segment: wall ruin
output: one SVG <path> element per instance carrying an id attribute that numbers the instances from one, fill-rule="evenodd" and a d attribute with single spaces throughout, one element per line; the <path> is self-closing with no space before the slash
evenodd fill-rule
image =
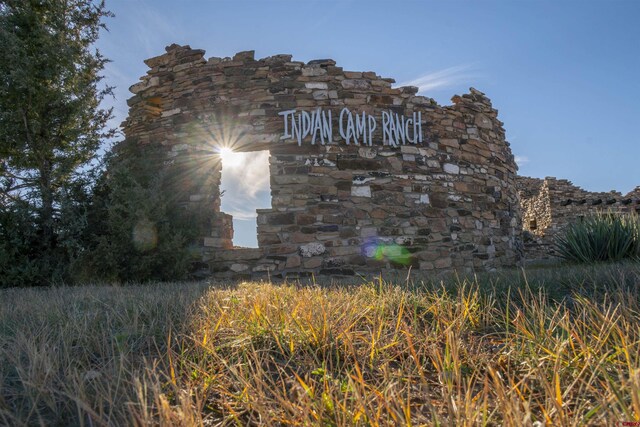
<path id="1" fill-rule="evenodd" d="M 123 125 L 126 139 L 138 144 L 160 144 L 166 148 L 168 168 L 180 168 L 183 177 L 180 192 L 186 205 L 206 212 L 211 219 L 203 229 L 201 257 L 217 276 L 250 277 L 267 273 L 272 277 L 298 277 L 315 273 L 342 276 L 411 268 L 430 272 L 451 271 L 484 271 L 517 264 L 520 256 L 519 244 L 521 225 L 516 184 L 516 165 L 495 109 L 484 94 L 472 88 L 469 94 L 453 97 L 453 106 L 440 106 L 430 98 L 416 95 L 416 87 L 391 88 L 394 81 L 371 72 L 346 72 L 332 60 L 293 61 L 290 55 L 278 55 L 256 60 L 252 52 L 240 52 L 232 58 L 204 58 L 204 51 L 172 44 L 163 55 L 144 61 L 151 69 L 130 89 L 134 96 L 127 101 L 131 111 Z M 271 208 L 257 210 L 258 249 L 233 248 L 230 216 L 220 211 L 220 163 L 219 148 L 227 145 L 238 151 L 270 150 Z M 314 117 L 319 131 L 304 132 L 304 114 Z M 299 123 L 298 136 L 291 127 Z"/>
<path id="2" fill-rule="evenodd" d="M 549 177 L 542 179 L 518 176 L 516 181 L 522 209 L 523 229 L 527 232 L 523 240 L 527 259 L 537 260 L 554 258 L 556 254 L 553 243 L 555 235 L 571 222 L 588 215 L 600 212 L 627 213 L 640 213 L 640 186 L 625 195 L 617 191 L 603 192 L 588 192 L 574 185 L 568 180 Z"/>

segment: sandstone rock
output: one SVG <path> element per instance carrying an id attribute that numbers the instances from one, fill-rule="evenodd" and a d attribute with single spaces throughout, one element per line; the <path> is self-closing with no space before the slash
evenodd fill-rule
<path id="1" fill-rule="evenodd" d="M 288 268 L 296 268 L 300 266 L 301 264 L 301 257 L 297 255 L 292 255 L 287 258 L 287 259 L 285 267 Z"/>
<path id="2" fill-rule="evenodd" d="M 347 89 L 362 90 L 368 90 L 372 89 L 370 84 L 367 80 L 357 79 L 346 79 L 341 82 L 343 88 Z"/>
<path id="3" fill-rule="evenodd" d="M 313 257 L 304 260 L 303 265 L 306 268 L 310 269 L 314 269 L 320 267 L 322 264 L 322 258 L 320 257 Z"/>
<path id="4" fill-rule="evenodd" d="M 314 77 L 322 76 L 327 74 L 327 70 L 323 68 L 317 67 L 313 66 L 315 67 L 306 67 L 302 68 L 302 74 L 303 76 Z"/>
<path id="5" fill-rule="evenodd" d="M 315 89 L 326 90 L 329 88 L 328 87 L 327 83 L 323 82 L 308 82 L 304 84 L 307 89 Z"/>
<path id="6" fill-rule="evenodd" d="M 492 121 L 488 117 L 483 114 L 477 114 L 474 123 L 479 127 L 485 129 L 493 129 L 493 125 Z"/>
<path id="7" fill-rule="evenodd" d="M 148 79 L 146 79 L 146 80 L 136 84 L 130 86 L 129 91 L 135 94 L 137 94 L 147 89 L 151 88 L 155 86 L 159 86 L 160 82 L 160 81 L 159 77 L 152 77 Z"/>
<path id="8" fill-rule="evenodd" d="M 166 110 L 168 111 L 163 111 L 161 116 L 164 118 L 165 117 L 169 117 L 180 113 L 182 109 L 178 108 L 174 108 L 176 109 Z"/>

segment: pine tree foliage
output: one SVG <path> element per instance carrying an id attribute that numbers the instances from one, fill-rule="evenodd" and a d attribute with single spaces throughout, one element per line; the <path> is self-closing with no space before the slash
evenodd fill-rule
<path id="1" fill-rule="evenodd" d="M 166 155 L 161 146 L 141 146 L 131 141 L 125 140 L 116 145 L 107 155 L 105 171 L 95 186 L 84 241 L 88 242 L 86 250 L 78 259 L 73 268 L 76 279 L 81 282 L 96 280 L 121 283 L 134 282 L 178 280 L 187 278 L 193 263 L 199 255 L 199 250 L 191 245 L 204 227 L 206 220 L 198 209 L 187 209 L 180 200 L 178 192 L 169 190 L 181 179 L 168 169 L 159 166 L 166 160 Z"/>
<path id="2" fill-rule="evenodd" d="M 112 112 L 99 106 L 102 100 L 112 89 L 103 84 L 101 73 L 107 61 L 93 46 L 104 26 L 102 19 L 113 15 L 105 9 L 104 3 L 85 0 L 1 0 L 0 5 L 0 211 L 3 220 L 0 224 L 0 258 L 11 264 L 24 258 L 29 261 L 26 265 L 41 263 L 30 282 L 50 282 L 55 275 L 51 269 L 60 264 L 59 256 L 66 257 L 72 244 L 68 241 L 70 231 L 62 228 L 83 218 L 62 217 L 76 201 L 73 197 L 83 193 L 81 174 L 95 157 L 101 141 L 113 135 L 107 124 Z M 16 223 L 30 229 L 24 239 L 16 242 Z M 11 261 L 17 250 L 21 256 Z M 76 223 L 71 230 L 80 227 Z"/>

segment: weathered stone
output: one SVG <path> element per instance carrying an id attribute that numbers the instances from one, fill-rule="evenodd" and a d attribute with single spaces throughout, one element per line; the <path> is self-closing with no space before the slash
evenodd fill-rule
<path id="1" fill-rule="evenodd" d="M 491 129 L 493 128 L 493 124 L 492 120 L 487 117 L 483 114 L 477 114 L 474 123 L 479 127 L 485 129 Z"/>
<path id="2" fill-rule="evenodd" d="M 328 87 L 327 83 L 323 82 L 308 82 L 304 84 L 307 89 L 315 89 L 326 90 L 329 88 Z"/>
<path id="3" fill-rule="evenodd" d="M 372 88 L 371 87 L 370 83 L 366 80 L 358 79 L 344 79 L 346 80 L 342 80 L 342 87 L 346 89 L 365 90 L 369 90 Z"/>
<path id="4" fill-rule="evenodd" d="M 130 114 L 124 125 L 126 139 L 145 144 L 160 144 L 166 149 L 167 161 L 163 166 L 185 178 L 176 181 L 176 192 L 187 205 L 213 218 L 202 230 L 201 250 L 212 271 L 245 278 L 252 274 L 311 274 L 323 269 L 327 274 L 342 275 L 352 273 L 352 266 L 359 265 L 358 272 L 375 272 L 383 268 L 422 268 L 430 270 L 446 270 L 471 267 L 488 271 L 500 266 L 512 266 L 517 262 L 520 224 L 515 179 L 516 166 L 501 124 L 487 97 L 477 91 L 454 98 L 454 106 L 440 107 L 428 97 L 415 96 L 416 87 L 391 88 L 392 79 L 381 79 L 373 72 L 345 72 L 331 60 L 317 60 L 305 64 L 283 54 L 256 60 L 252 52 L 241 52 L 230 58 L 211 58 L 205 66 L 204 52 L 185 46 L 171 45 L 165 54 L 146 62 L 153 68 L 131 89 L 139 94 L 129 100 Z M 211 152 L 211 144 L 222 134 L 237 137 L 237 150 L 270 150 L 271 209 L 258 210 L 258 252 L 246 254 L 232 247 L 233 230 L 230 216 L 220 212 L 220 164 L 193 161 L 201 149 Z M 283 110 L 311 114 L 320 110 L 332 119 L 331 136 L 308 128 L 304 139 L 285 138 Z M 423 142 L 390 144 L 389 129 L 383 129 L 382 113 L 401 119 L 420 112 Z M 348 145 L 340 131 L 339 117 L 345 106 L 350 113 L 370 115 L 377 123 L 372 135 L 363 134 L 370 124 L 351 124 Z M 362 251 L 371 244 L 404 249 L 383 259 L 364 258 Z M 600 196 L 604 206 L 615 198 Z M 228 118 L 232 125 L 220 123 L 220 117 Z"/>
<path id="5" fill-rule="evenodd" d="M 150 78 L 145 80 L 139 83 L 133 85 L 129 88 L 130 92 L 136 94 L 152 87 L 160 85 L 160 81 L 159 77 L 152 77 Z"/>
<path id="6" fill-rule="evenodd" d="M 301 257 L 297 255 L 292 255 L 287 258 L 285 268 L 296 268 L 300 266 L 301 264 Z"/>
<path id="7" fill-rule="evenodd" d="M 326 250 L 325 246 L 319 242 L 313 242 L 306 245 L 299 246 L 300 255 L 306 258 L 323 254 Z"/>
<path id="8" fill-rule="evenodd" d="M 161 116 L 163 117 L 163 118 L 172 116 L 180 113 L 182 109 L 178 108 L 174 108 L 176 109 L 166 110 L 168 111 L 163 111 Z"/>
<path id="9" fill-rule="evenodd" d="M 358 151 L 359 156 L 368 159 L 374 159 L 377 155 L 377 150 L 374 148 L 359 148 Z"/>
<path id="10" fill-rule="evenodd" d="M 250 268 L 249 267 L 247 264 L 243 264 L 235 263 L 230 266 L 230 270 L 234 271 L 235 272 L 241 272 L 246 271 Z"/>
<path id="11" fill-rule="evenodd" d="M 293 212 L 288 212 L 286 213 L 276 213 L 272 214 L 267 217 L 267 223 L 273 225 L 282 225 L 291 224 L 295 223 L 295 216 Z"/>
<path id="12" fill-rule="evenodd" d="M 313 66 L 315 67 L 304 67 L 302 70 L 302 75 L 304 76 L 313 77 L 322 76 L 327 74 L 327 70 L 324 68 L 317 67 Z"/>
<path id="13" fill-rule="evenodd" d="M 249 50 L 251 51 L 245 51 L 236 53 L 233 57 L 233 61 L 243 61 L 241 62 L 249 61 L 253 61 L 255 56 L 255 51 L 253 50 Z"/>
<path id="14" fill-rule="evenodd" d="M 368 186 L 352 186 L 351 189 L 351 195 L 355 197 L 371 197 L 371 188 Z"/>
<path id="15" fill-rule="evenodd" d="M 323 261 L 321 257 L 311 257 L 313 258 L 305 259 L 302 265 L 306 268 L 313 269 L 317 268 L 321 266 Z"/>
<path id="16" fill-rule="evenodd" d="M 453 164 L 447 163 L 446 163 L 443 165 L 443 169 L 445 173 L 454 174 L 458 174 L 460 173 L 460 169 L 459 166 Z"/>
<path id="17" fill-rule="evenodd" d="M 571 222 L 586 215 L 601 212 L 633 212 L 632 204 L 627 200 L 636 200 L 636 204 L 640 204 L 640 186 L 625 196 L 618 192 L 612 191 L 607 193 L 586 191 L 574 185 L 569 180 L 561 180 L 554 177 L 547 177 L 543 179 L 524 177 L 517 177 L 517 186 L 523 213 L 522 224 L 526 234 L 525 249 L 527 258 L 541 260 L 553 258 L 557 256 L 554 243 L 556 234 Z M 495 201 L 503 198 L 502 189 L 495 187 L 488 187 L 486 191 Z M 511 222 L 507 224 L 501 221 L 501 227 L 510 228 Z M 603 199 L 608 202 L 602 204 Z"/>

